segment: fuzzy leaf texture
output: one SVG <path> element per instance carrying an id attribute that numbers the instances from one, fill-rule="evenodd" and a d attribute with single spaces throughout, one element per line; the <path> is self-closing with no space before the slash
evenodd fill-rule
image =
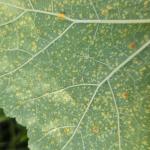
<path id="1" fill-rule="evenodd" d="M 0 107 L 3 108 L 7 116 L 15 117 L 18 122 L 27 128 L 28 132 L 30 150 L 150 150 L 150 0 L 0 0 Z"/>

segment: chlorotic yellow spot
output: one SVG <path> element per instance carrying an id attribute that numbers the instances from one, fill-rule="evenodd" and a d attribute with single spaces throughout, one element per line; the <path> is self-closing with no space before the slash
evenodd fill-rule
<path id="1" fill-rule="evenodd" d="M 144 7 L 147 7 L 150 1 L 149 0 L 145 0 L 144 3 Z"/>
<path id="2" fill-rule="evenodd" d="M 64 20 L 65 18 L 65 13 L 60 13 L 57 15 L 60 20 Z"/>
<path id="3" fill-rule="evenodd" d="M 65 128 L 64 131 L 65 134 L 69 134 L 70 132 L 70 128 Z"/>
<path id="4" fill-rule="evenodd" d="M 112 6 L 111 5 L 107 5 L 106 7 L 108 10 L 112 10 Z"/>
<path id="5" fill-rule="evenodd" d="M 102 15 L 104 16 L 108 15 L 109 10 L 107 9 L 103 9 L 101 12 Z"/>
<path id="6" fill-rule="evenodd" d="M 101 15 L 106 16 L 108 15 L 109 11 L 113 10 L 112 9 L 112 6 L 108 5 L 103 9 L 101 11 Z"/>
<path id="7" fill-rule="evenodd" d="M 37 48 L 37 46 L 35 42 L 33 40 L 32 44 L 32 48 L 35 49 Z"/>

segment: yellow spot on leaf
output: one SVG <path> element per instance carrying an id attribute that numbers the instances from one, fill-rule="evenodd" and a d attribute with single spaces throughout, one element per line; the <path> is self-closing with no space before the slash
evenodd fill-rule
<path id="1" fill-rule="evenodd" d="M 101 11 L 101 15 L 106 16 L 107 16 L 110 10 L 112 10 L 112 6 L 108 5 L 103 9 Z"/>
<path id="2" fill-rule="evenodd" d="M 103 16 L 107 16 L 109 11 L 107 9 L 103 9 L 101 12 L 101 13 Z"/>
<path id="3" fill-rule="evenodd" d="M 144 7 L 147 7 L 150 1 L 149 0 L 145 0 L 144 3 Z"/>
<path id="4" fill-rule="evenodd" d="M 65 134 L 69 134 L 71 130 L 69 129 L 71 128 L 65 128 L 64 131 Z"/>
<path id="5" fill-rule="evenodd" d="M 61 12 L 63 13 L 59 13 L 57 16 L 60 20 L 64 20 L 65 18 L 65 13 Z"/>
<path id="6" fill-rule="evenodd" d="M 35 49 L 37 48 L 37 46 L 35 42 L 33 40 L 32 44 L 32 48 Z"/>
<path id="7" fill-rule="evenodd" d="M 112 6 L 108 5 L 105 7 L 109 10 L 112 10 Z"/>

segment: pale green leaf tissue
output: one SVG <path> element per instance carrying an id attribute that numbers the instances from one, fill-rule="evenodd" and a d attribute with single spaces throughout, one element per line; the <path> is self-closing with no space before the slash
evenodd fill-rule
<path id="1" fill-rule="evenodd" d="M 15 118 L 19 123 L 27 128 L 29 140 L 28 147 L 32 150 L 150 150 L 150 0 L 0 0 L 0 107 L 3 108 L 7 116 Z"/>

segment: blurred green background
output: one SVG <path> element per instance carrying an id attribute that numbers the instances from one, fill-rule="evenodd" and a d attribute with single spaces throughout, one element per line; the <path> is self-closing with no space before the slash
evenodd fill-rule
<path id="1" fill-rule="evenodd" d="M 0 150 L 29 150 L 27 146 L 28 142 L 27 132 L 25 127 L 23 127 L 20 125 L 16 123 L 16 120 L 5 116 L 3 111 L 4 110 L 0 109 Z"/>

